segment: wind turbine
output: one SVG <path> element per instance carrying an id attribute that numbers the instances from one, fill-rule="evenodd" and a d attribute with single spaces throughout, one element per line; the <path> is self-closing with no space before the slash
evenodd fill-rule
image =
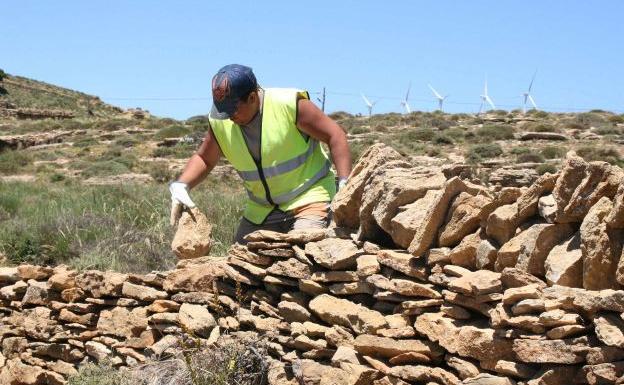
<path id="1" fill-rule="evenodd" d="M 483 108 L 486 103 L 490 105 L 492 110 L 493 109 L 497 109 L 496 108 L 492 100 L 488 94 L 487 83 L 487 78 L 486 76 L 484 88 L 484 92 L 481 96 L 480 94 L 481 100 L 481 104 L 479 110 L 479 114 L 481 114 L 484 110 Z"/>
<path id="2" fill-rule="evenodd" d="M 376 101 L 372 103 L 366 97 L 362 92 L 361 95 L 368 109 L 369 117 L 372 115 L 372 112 L 373 106 L 378 102 Z"/>
<path id="3" fill-rule="evenodd" d="M 529 100 L 533 106 L 534 110 L 538 108 L 531 94 L 530 95 L 531 89 L 537 72 L 536 70 L 532 78 L 529 86 L 527 91 L 522 94 L 523 96 L 523 113 L 526 114 L 527 110 L 527 100 Z"/>
<path id="4" fill-rule="evenodd" d="M 435 97 L 438 101 L 439 106 L 438 110 L 443 111 L 443 104 L 444 100 L 450 95 L 441 96 L 429 83 L 428 85 L 429 87 L 433 93 Z"/>
<path id="5" fill-rule="evenodd" d="M 407 92 L 403 101 L 401 101 L 401 105 L 405 108 L 407 114 L 411 113 L 411 109 L 408 102 L 409 94 L 411 87 L 411 81 L 408 86 Z"/>

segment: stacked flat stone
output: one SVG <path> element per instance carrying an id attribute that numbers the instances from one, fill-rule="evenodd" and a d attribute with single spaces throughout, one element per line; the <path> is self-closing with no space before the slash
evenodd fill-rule
<path id="1" fill-rule="evenodd" d="M 414 167 L 393 150 L 377 144 L 366 153 L 334 203 L 337 227 L 327 230 L 296 231 L 286 234 L 262 231 L 248 235 L 246 246 L 234 245 L 224 258 L 205 257 L 181 260 L 175 270 L 138 275 L 96 271 L 75 272 L 63 266 L 51 267 L 24 265 L 14 268 L 0 268 L 1 335 L 0 384 L 63 384 L 82 362 L 109 359 L 119 368 L 175 353 L 180 336 L 191 334 L 208 347 L 223 338 L 255 337 L 265 339 L 270 356 L 269 384 L 393 384 L 492 385 L 503 384 L 548 385 L 624 383 L 624 267 L 621 256 L 624 230 L 624 192 L 621 169 L 599 162 L 588 163 L 571 154 L 559 175 L 545 174 L 527 189 L 505 188 L 495 191 L 456 177 L 447 178 L 437 170 Z"/>

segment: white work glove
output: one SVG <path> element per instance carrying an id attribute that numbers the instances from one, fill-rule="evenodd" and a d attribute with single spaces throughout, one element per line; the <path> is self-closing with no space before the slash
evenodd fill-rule
<path id="1" fill-rule="evenodd" d="M 184 208 L 184 207 L 191 208 L 195 208 L 195 204 L 190 198 L 188 185 L 185 183 L 176 181 L 169 184 L 169 188 L 171 195 L 172 204 L 171 208 L 170 221 L 171 226 L 176 226 Z"/>
<path id="2" fill-rule="evenodd" d="M 338 183 L 338 191 L 339 191 L 347 184 L 348 178 L 344 177 L 340 177 Z"/>

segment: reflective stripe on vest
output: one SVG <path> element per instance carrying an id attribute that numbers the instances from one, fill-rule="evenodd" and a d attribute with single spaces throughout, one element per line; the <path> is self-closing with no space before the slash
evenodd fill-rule
<path id="1" fill-rule="evenodd" d="M 330 171 L 331 165 L 328 160 L 325 164 L 314 176 L 299 187 L 287 193 L 282 194 L 277 196 L 272 196 L 272 201 L 276 204 L 282 204 L 287 202 L 293 199 L 308 189 L 317 182 L 326 176 L 329 171 Z M 265 205 L 269 205 L 271 203 L 268 200 L 260 198 L 254 195 L 248 190 L 246 189 L 249 199 L 257 203 Z"/>
<path id="2" fill-rule="evenodd" d="M 319 144 L 317 140 L 310 138 L 308 150 L 302 154 L 275 166 L 263 167 L 262 170 L 265 178 L 274 177 L 291 171 L 304 164 L 314 151 Z M 260 174 L 257 170 L 243 171 L 237 171 L 237 172 L 243 181 L 256 181 L 260 180 Z M 280 203 L 274 200 L 274 202 L 279 204 Z"/>

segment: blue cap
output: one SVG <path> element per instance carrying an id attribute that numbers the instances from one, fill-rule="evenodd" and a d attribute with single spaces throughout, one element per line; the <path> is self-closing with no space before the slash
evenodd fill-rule
<path id="1" fill-rule="evenodd" d="M 256 78 L 251 68 L 243 65 L 235 64 L 230 64 L 221 68 L 212 79 L 212 85 L 213 105 L 209 116 L 214 119 L 228 119 L 236 110 L 237 104 L 241 98 L 258 87 Z"/>

